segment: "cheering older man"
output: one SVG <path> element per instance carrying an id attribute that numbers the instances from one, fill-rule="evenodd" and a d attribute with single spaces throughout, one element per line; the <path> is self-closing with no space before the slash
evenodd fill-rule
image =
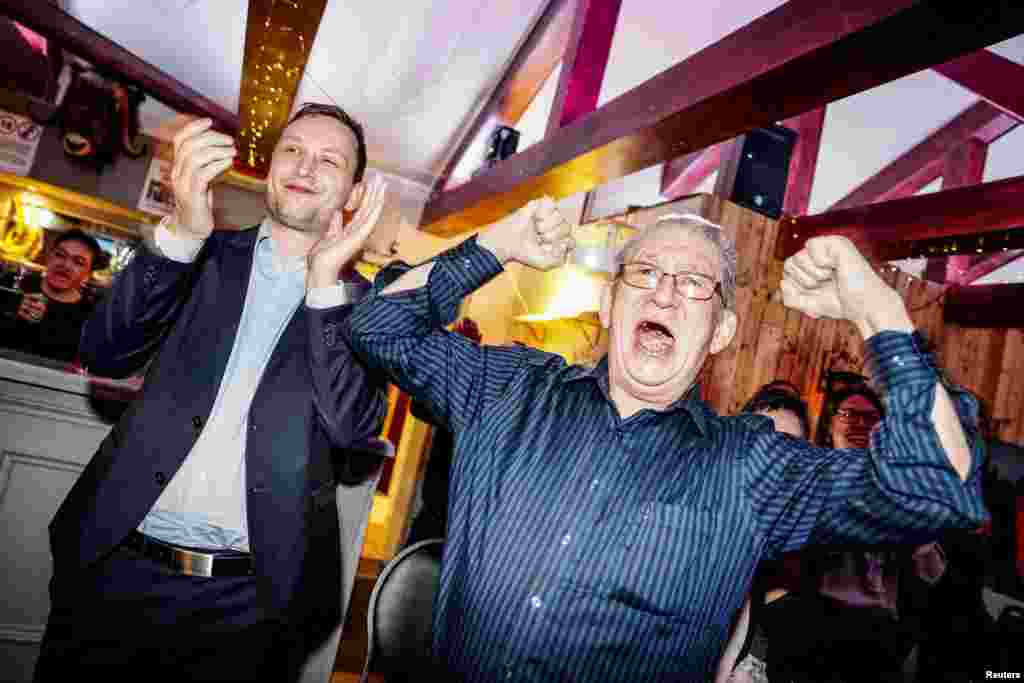
<path id="1" fill-rule="evenodd" d="M 960 419 L 973 437 L 974 403 L 946 387 L 916 339 L 904 304 L 845 238 L 816 238 L 786 263 L 782 288 L 787 304 L 807 314 L 851 320 L 867 340 L 876 378 L 885 387 L 890 412 L 866 450 L 824 450 L 774 431 L 769 418 L 753 415 L 718 417 L 700 398 L 696 380 L 707 358 L 727 347 L 736 330 L 734 249 L 716 226 L 694 216 L 664 219 L 625 246 L 617 278 L 604 290 L 600 318 L 609 333 L 609 354 L 593 369 L 570 365 L 555 355 L 524 347 L 483 347 L 445 330 L 462 300 L 513 261 L 542 270 L 559 266 L 572 245 L 569 227 L 548 199 L 534 201 L 446 253 L 395 278 L 382 277 L 344 325 L 354 350 L 447 422 L 456 439 L 447 540 L 433 625 L 436 663 L 450 676 L 467 681 L 710 681 L 758 561 L 812 543 L 921 541 L 945 527 L 976 527 L 985 517 L 978 484 L 979 451 L 970 445 Z"/>

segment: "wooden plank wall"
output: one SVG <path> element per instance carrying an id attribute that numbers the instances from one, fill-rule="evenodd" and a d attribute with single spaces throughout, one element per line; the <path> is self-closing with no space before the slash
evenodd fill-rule
<path id="1" fill-rule="evenodd" d="M 800 387 L 811 408 L 813 425 L 823 402 L 823 378 L 828 369 L 862 372 L 864 359 L 863 344 L 855 328 L 847 322 L 816 320 L 783 307 L 778 288 L 782 273 L 782 262 L 773 257 L 779 222 L 729 202 L 711 204 L 707 216 L 721 223 L 736 241 L 739 256 L 737 306 L 739 325 L 733 343 L 710 363 L 703 377 L 704 395 L 720 413 L 735 413 L 760 386 L 775 379 L 785 379 Z M 934 343 L 941 365 L 955 381 L 978 395 L 988 408 L 1000 439 L 1024 444 L 1024 329 L 970 329 L 942 323 L 943 286 L 916 278 L 883 263 L 878 268 L 884 279 L 902 293 L 917 327 Z"/>

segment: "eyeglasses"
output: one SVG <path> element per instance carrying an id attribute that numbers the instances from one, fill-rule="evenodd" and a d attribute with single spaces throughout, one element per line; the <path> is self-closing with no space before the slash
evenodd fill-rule
<path id="1" fill-rule="evenodd" d="M 843 423 L 850 424 L 858 422 L 867 426 L 872 426 L 882 419 L 879 412 L 875 411 L 863 411 L 847 409 L 838 409 L 835 414 Z"/>
<path id="2" fill-rule="evenodd" d="M 656 289 L 664 276 L 672 277 L 674 284 L 674 289 L 679 295 L 689 299 L 701 301 L 711 299 L 715 292 L 720 292 L 720 283 L 709 276 L 699 273 L 684 271 L 669 273 L 654 265 L 645 263 L 631 263 L 623 265 L 620 272 L 623 280 L 628 285 L 642 289 L 651 290 Z"/>

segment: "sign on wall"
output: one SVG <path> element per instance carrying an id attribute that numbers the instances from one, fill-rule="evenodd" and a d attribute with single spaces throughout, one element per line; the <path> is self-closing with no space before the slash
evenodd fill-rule
<path id="1" fill-rule="evenodd" d="M 170 176 L 172 168 L 171 162 L 154 156 L 151 160 L 138 204 L 140 210 L 164 216 L 172 213 L 174 209 L 174 199 Z"/>
<path id="2" fill-rule="evenodd" d="M 0 110 L 0 171 L 18 175 L 27 176 L 31 170 L 42 133 L 42 127 L 27 117 Z"/>

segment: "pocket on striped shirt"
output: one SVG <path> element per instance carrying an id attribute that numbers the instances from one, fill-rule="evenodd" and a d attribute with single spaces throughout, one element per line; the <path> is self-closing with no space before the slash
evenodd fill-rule
<path id="1" fill-rule="evenodd" d="M 632 604 L 636 609 L 663 614 L 679 614 L 693 608 L 707 591 L 700 579 L 701 555 L 712 551 L 711 545 L 720 523 L 718 510 L 702 504 L 671 504 L 645 502 L 632 512 L 618 551 L 621 555 L 609 587 L 611 598 Z"/>

